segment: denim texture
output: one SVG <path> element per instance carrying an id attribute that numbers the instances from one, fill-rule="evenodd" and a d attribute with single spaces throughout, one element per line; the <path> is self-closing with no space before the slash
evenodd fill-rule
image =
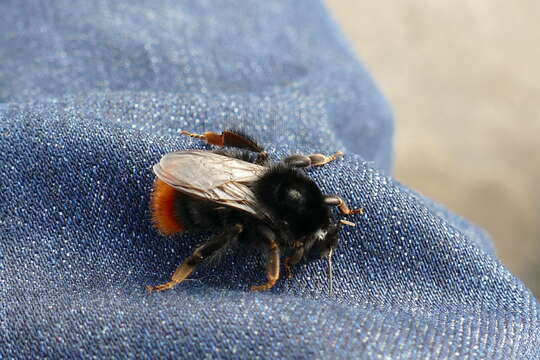
<path id="1" fill-rule="evenodd" d="M 0 358 L 70 357 L 193 358 L 403 358 L 540 359 L 540 306 L 530 291 L 498 261 L 490 239 L 482 230 L 391 178 L 393 120 L 389 107 L 364 68 L 355 57 L 321 3 L 313 1 L 275 2 L 237 1 L 5 1 L 0 4 L 0 179 Z M 208 234 L 162 237 L 151 226 L 148 202 L 154 176 L 150 168 L 165 153 L 180 149 L 207 148 L 198 141 L 176 135 L 179 128 L 196 132 L 240 128 L 265 144 L 273 160 L 295 152 L 346 152 L 345 158 L 308 172 L 326 193 L 341 194 L 352 207 L 363 206 L 366 214 L 349 218 L 358 226 L 344 228 L 334 259 L 334 294 L 329 297 L 325 259 L 295 266 L 293 279 L 281 279 L 270 292 L 250 293 L 247 287 L 265 281 L 263 259 L 254 249 L 232 249 L 213 267 L 202 267 L 189 279 L 169 292 L 146 294 L 143 286 L 163 282 Z"/>

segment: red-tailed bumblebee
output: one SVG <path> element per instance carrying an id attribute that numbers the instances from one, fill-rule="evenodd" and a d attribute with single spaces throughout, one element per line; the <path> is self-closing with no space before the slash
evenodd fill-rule
<path id="1" fill-rule="evenodd" d="M 157 177 L 151 199 L 152 218 L 156 228 L 165 236 L 187 231 L 214 231 L 214 235 L 196 249 L 174 272 L 170 281 L 160 285 L 147 287 L 147 291 L 160 291 L 169 289 L 185 280 L 199 264 L 214 257 L 223 249 L 234 243 L 262 246 L 266 249 L 266 283 L 251 287 L 252 291 L 268 290 L 273 287 L 280 275 L 280 257 L 285 254 L 284 266 L 290 278 L 292 266 L 300 261 L 328 257 L 331 292 L 331 256 L 338 243 L 338 233 L 342 223 L 355 225 L 345 220 L 332 221 L 329 206 L 337 206 L 342 214 L 347 215 L 362 213 L 362 209 L 349 209 L 343 199 L 337 196 L 323 194 L 316 184 L 301 169 L 313 166 L 322 166 L 344 155 L 340 152 L 330 156 L 319 154 L 289 156 L 277 163 L 272 163 L 263 148 L 251 138 L 237 131 L 228 130 L 221 133 L 207 132 L 201 135 L 182 131 L 182 134 L 203 140 L 212 145 L 230 147 L 235 149 L 205 150 L 189 150 L 167 153 L 153 169 Z"/>

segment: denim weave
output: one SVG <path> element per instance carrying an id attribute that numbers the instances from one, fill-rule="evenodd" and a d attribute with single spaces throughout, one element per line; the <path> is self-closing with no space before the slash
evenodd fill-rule
<path id="1" fill-rule="evenodd" d="M 1 1 L 0 6 L 0 235 L 0 358 L 225 358 L 319 358 L 540 359 L 540 306 L 530 291 L 499 262 L 488 236 L 480 229 L 391 178 L 393 118 L 388 106 L 321 3 L 314 1 L 46 1 Z M 296 265 L 293 279 L 281 279 L 270 292 L 251 293 L 248 286 L 265 282 L 264 260 L 256 251 L 243 248 L 229 250 L 217 265 L 199 268 L 189 279 L 169 292 L 146 294 L 144 286 L 165 282 L 174 270 L 209 234 L 162 237 L 152 228 L 148 206 L 154 176 L 150 168 L 165 153 L 179 149 L 208 148 L 199 141 L 177 135 L 178 130 L 217 131 L 230 127 L 240 128 L 262 142 L 276 161 L 287 154 L 344 151 L 344 158 L 308 172 L 326 193 L 342 195 L 352 207 L 363 206 L 366 214 L 348 218 L 358 226 L 344 227 L 334 259 L 333 295 L 329 296 L 326 260 Z"/>

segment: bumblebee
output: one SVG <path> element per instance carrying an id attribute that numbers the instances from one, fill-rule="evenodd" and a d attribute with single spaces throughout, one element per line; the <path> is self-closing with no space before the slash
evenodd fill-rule
<path id="1" fill-rule="evenodd" d="M 147 286 L 148 291 L 161 291 L 170 289 L 183 281 L 202 263 L 213 258 L 222 250 L 235 243 L 264 247 L 266 254 L 266 283 L 250 287 L 251 291 L 261 291 L 271 289 L 279 278 L 281 257 L 285 257 L 283 265 L 291 278 L 291 267 L 302 260 L 311 260 L 327 257 L 329 262 L 330 290 L 331 292 L 331 256 L 338 243 L 338 233 L 342 224 L 355 224 L 344 220 L 334 221 L 331 216 L 330 207 L 336 206 L 343 215 L 363 214 L 362 208 L 351 210 L 340 196 L 324 195 L 314 181 L 302 170 L 312 166 L 322 166 L 335 160 L 344 154 L 339 152 L 329 156 L 320 154 L 302 155 L 291 155 L 276 163 L 271 162 L 263 148 L 249 136 L 234 130 L 228 130 L 221 133 L 209 132 L 198 134 L 182 131 L 183 135 L 203 140 L 208 144 L 228 148 L 215 150 L 187 150 L 168 153 L 152 168 L 157 177 L 150 201 L 153 222 L 158 231 L 165 235 L 171 235 L 187 231 L 211 231 L 215 234 L 197 248 L 173 273 L 170 281 L 156 286 Z"/>

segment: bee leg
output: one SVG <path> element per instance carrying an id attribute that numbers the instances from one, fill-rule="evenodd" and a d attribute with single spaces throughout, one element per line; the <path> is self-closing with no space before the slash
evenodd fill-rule
<path id="1" fill-rule="evenodd" d="M 174 272 L 169 282 L 155 286 L 147 286 L 146 289 L 148 292 L 157 291 L 164 291 L 172 288 L 186 279 L 202 261 L 207 259 L 216 254 L 216 252 L 223 248 L 228 242 L 235 239 L 243 229 L 243 225 L 237 224 L 231 229 L 212 238 L 204 244 L 198 247 L 191 256 L 182 263 Z"/>
<path id="2" fill-rule="evenodd" d="M 257 157 L 254 163 L 260 164 L 264 164 L 268 158 L 268 154 L 265 152 L 263 147 L 250 137 L 237 131 L 231 130 L 224 130 L 221 134 L 214 132 L 206 132 L 202 134 L 197 134 L 182 130 L 181 134 L 200 139 L 205 141 L 209 144 L 218 146 L 237 147 L 235 148 L 245 149 L 257 153 Z"/>
<path id="3" fill-rule="evenodd" d="M 335 154 L 328 156 L 321 154 L 299 155 L 293 155 L 289 156 L 282 161 L 291 166 L 296 167 L 303 168 L 311 166 L 321 166 L 326 164 L 337 159 L 338 157 L 343 156 L 343 152 L 336 152 Z"/>
<path id="4" fill-rule="evenodd" d="M 214 132 L 205 132 L 202 134 L 193 133 L 183 130 L 180 133 L 191 137 L 200 139 L 205 141 L 209 144 L 219 146 L 223 146 L 234 147 L 243 149 L 247 149 L 254 152 L 259 153 L 264 151 L 264 148 L 260 145 L 254 140 L 248 136 L 237 131 L 233 130 L 224 130 L 221 134 Z"/>
<path id="5" fill-rule="evenodd" d="M 287 274 L 287 278 L 291 279 L 293 275 L 292 272 L 292 266 L 296 264 L 301 260 L 303 255 L 304 249 L 303 247 L 298 247 L 300 248 L 296 248 L 295 252 L 290 256 L 285 259 L 284 266 L 286 270 Z"/>
<path id="6" fill-rule="evenodd" d="M 274 239 L 268 241 L 269 248 L 267 256 L 266 269 L 267 283 L 257 286 L 253 286 L 249 289 L 252 291 L 261 291 L 268 290 L 274 286 L 279 277 L 280 269 L 280 250 L 277 243 Z"/>
<path id="7" fill-rule="evenodd" d="M 346 215 L 363 214 L 364 212 L 363 208 L 353 209 L 352 210 L 348 208 L 347 204 L 345 202 L 342 198 L 338 196 L 331 195 L 325 197 L 325 202 L 327 205 L 334 206 L 338 206 L 339 210 L 340 210 L 341 214 Z"/>

